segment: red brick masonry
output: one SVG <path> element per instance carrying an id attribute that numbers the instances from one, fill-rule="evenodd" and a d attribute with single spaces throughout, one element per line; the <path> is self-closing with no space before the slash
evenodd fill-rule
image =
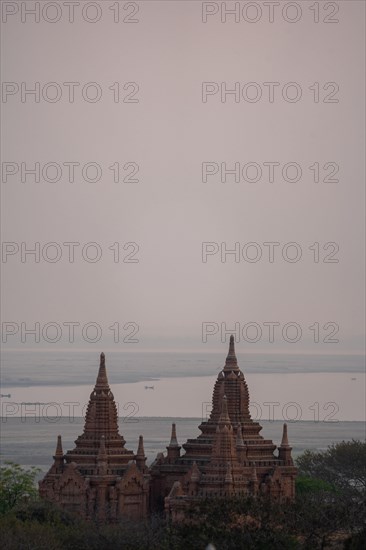
<path id="1" fill-rule="evenodd" d="M 234 337 L 230 336 L 229 352 L 224 367 L 219 374 L 214 387 L 211 416 L 198 427 L 202 433 L 195 439 L 190 439 L 182 446 L 185 452 L 181 456 L 181 448 L 178 444 L 174 423 L 166 455 L 159 453 L 150 468 L 147 468 L 142 436 L 140 436 L 137 453 L 125 449 L 125 439 L 119 434 L 116 404 L 108 383 L 104 353 L 100 357 L 100 365 L 97 380 L 88 405 L 83 434 L 77 438 L 74 450 L 64 453 L 59 435 L 53 465 L 39 485 L 41 497 L 85 518 L 111 523 L 125 517 L 140 519 L 146 517 L 150 511 L 156 511 L 165 507 L 166 512 L 175 522 L 183 519 L 186 507 L 201 498 L 237 495 L 264 495 L 280 501 L 294 499 L 296 473 L 287 436 L 287 425 L 283 427 L 282 441 L 275 456 L 276 445 L 260 436 L 262 427 L 251 419 L 249 408 L 249 391 L 243 374 L 238 367 L 234 346 Z"/>

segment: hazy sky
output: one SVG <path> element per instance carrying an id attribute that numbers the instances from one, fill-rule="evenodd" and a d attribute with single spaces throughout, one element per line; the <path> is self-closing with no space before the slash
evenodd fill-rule
<path id="1" fill-rule="evenodd" d="M 268 7 L 262 2 L 240 2 L 239 23 L 230 15 L 222 23 L 221 2 L 171 1 L 120 2 L 119 24 L 114 22 L 117 2 L 81 2 L 75 7 L 74 22 L 70 24 L 66 2 L 51 2 L 37 24 L 24 8 L 33 8 L 36 2 L 3 2 L 2 75 L 3 82 L 2 113 L 2 236 L 3 246 L 2 317 L 9 347 L 31 347 L 35 338 L 22 332 L 21 322 L 28 328 L 40 322 L 40 346 L 73 348 L 87 347 L 96 332 L 91 324 L 82 338 L 82 326 L 94 322 L 102 331 L 98 349 L 221 349 L 221 323 L 240 330 L 241 349 L 342 353 L 363 351 L 364 310 L 364 3 L 357 1 L 319 3 L 319 23 L 313 2 L 279 3 L 270 24 Z M 112 342 L 118 322 L 122 341 L 138 324 L 137 343 Z M 30 255 L 21 258 L 22 241 L 29 250 L 40 242 L 40 262 Z M 228 174 L 226 183 L 221 180 L 221 164 L 228 169 L 239 166 L 239 175 Z M 40 182 L 25 172 L 39 162 Z M 39 83 L 39 101 L 23 92 Z M 55 323 L 63 329 L 59 340 L 51 345 L 56 329 L 46 323 Z M 75 322 L 75 343 L 68 343 L 69 323 Z M 69 262 L 70 242 L 76 242 L 74 263 Z M 202 343 L 203 322 L 213 334 Z M 269 321 L 274 323 L 274 344 L 269 344 Z M 70 162 L 76 162 L 74 182 L 69 181 Z M 113 182 L 118 162 L 120 166 L 120 182 Z M 274 243 L 274 262 L 269 261 L 270 242 Z M 205 171 L 215 172 L 202 182 L 203 162 Z M 273 183 L 268 180 L 270 165 L 274 172 Z M 236 248 L 239 258 L 224 252 Z M 122 182 L 131 173 L 136 182 Z M 204 24 L 202 13 L 213 12 Z M 71 88 L 75 95 L 73 104 L 68 100 Z M 92 102 L 96 92 L 102 94 L 100 101 Z M 338 343 L 323 342 L 328 338 L 339 339 Z M 202 248 L 210 253 L 203 262 Z M 100 261 L 89 261 L 101 252 Z M 237 95 L 223 93 L 236 88 Z M 61 253 L 59 262 L 49 260 Z M 101 17 L 95 24 L 86 20 Z M 226 2 L 228 10 L 236 3 Z"/>

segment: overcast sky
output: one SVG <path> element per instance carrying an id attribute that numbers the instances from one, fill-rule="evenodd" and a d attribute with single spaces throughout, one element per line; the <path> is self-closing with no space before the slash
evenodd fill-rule
<path id="1" fill-rule="evenodd" d="M 2 45 L 3 83 L 2 212 L 3 274 L 2 317 L 8 347 L 31 347 L 35 336 L 23 334 L 21 322 L 29 328 L 40 322 L 40 346 L 73 348 L 93 346 L 93 325 L 82 338 L 81 328 L 91 322 L 102 328 L 101 340 L 94 346 L 105 349 L 221 349 L 222 322 L 228 330 L 236 328 L 242 349 L 293 352 L 362 353 L 364 328 L 364 2 L 354 1 L 319 4 L 319 23 L 314 22 L 313 2 L 300 2 L 285 9 L 281 1 L 269 23 L 268 7 L 257 1 L 249 12 L 240 2 L 240 22 L 228 15 L 226 23 L 221 21 L 220 2 L 176 1 L 120 2 L 119 24 L 114 22 L 113 2 L 101 1 L 83 12 L 76 6 L 73 24 L 63 2 L 41 14 L 38 24 L 18 6 L 35 2 L 5 2 Z M 21 256 L 22 241 L 29 250 L 40 242 L 40 262 L 31 255 Z M 119 322 L 121 340 L 134 333 L 138 343 L 112 342 Z M 241 171 L 222 182 L 221 163 Z M 54 327 L 41 331 L 50 322 L 62 327 L 62 337 L 52 345 Z M 25 171 L 40 162 L 40 182 Z M 24 91 L 40 85 L 39 103 Z M 68 343 L 70 322 L 75 322 L 75 343 Z M 74 182 L 69 181 L 70 162 L 76 162 Z M 69 102 L 70 86 L 64 82 L 74 82 L 74 103 Z M 73 264 L 69 260 L 70 242 L 75 243 Z M 113 182 L 118 162 L 120 166 L 119 182 Z M 267 323 L 273 321 L 273 345 Z M 237 256 L 224 253 L 236 246 Z M 202 342 L 202 331 L 213 333 Z M 236 88 L 237 95 L 220 93 Z M 58 262 L 51 261 L 55 254 L 62 254 Z M 100 16 L 95 24 L 85 20 Z M 268 181 L 272 165 L 274 182 Z M 100 261 L 90 261 L 101 251 Z M 121 181 L 129 174 L 134 182 Z M 299 325 L 302 337 L 295 341 Z M 94 103 L 95 92 L 103 95 Z"/>

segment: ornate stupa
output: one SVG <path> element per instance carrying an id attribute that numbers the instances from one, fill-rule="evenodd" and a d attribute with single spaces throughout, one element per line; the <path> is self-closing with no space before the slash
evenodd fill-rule
<path id="1" fill-rule="evenodd" d="M 164 497 L 166 511 L 174 520 L 181 518 L 187 505 L 198 498 L 221 497 L 232 495 L 266 495 L 277 500 L 294 499 L 296 470 L 291 457 L 291 448 L 288 443 L 286 423 L 283 428 L 282 442 L 275 455 L 276 445 L 270 440 L 264 439 L 261 434 L 262 426 L 251 418 L 249 407 L 249 391 L 244 376 L 237 363 L 233 336 L 231 336 L 229 350 L 224 367 L 219 374 L 214 387 L 210 417 L 199 426 L 201 433 L 196 439 L 190 439 L 182 446 L 185 452 L 181 455 L 176 434 L 176 428 L 173 424 L 171 440 L 165 456 L 160 453 L 151 467 L 151 486 L 152 506 L 160 506 Z"/>
<path id="2" fill-rule="evenodd" d="M 86 414 L 84 432 L 77 438 L 74 449 L 63 454 L 61 436 L 58 436 L 54 462 L 46 476 L 40 483 L 40 494 L 44 499 L 56 502 L 59 506 L 85 518 L 105 522 L 115 522 L 124 517 L 139 519 L 145 517 L 148 511 L 149 476 L 147 470 L 142 436 L 140 436 L 137 453 L 126 449 L 124 437 L 119 434 L 117 409 L 113 394 L 110 389 L 107 376 L 104 353 L 100 357 L 100 366 L 95 386 L 90 396 Z"/>

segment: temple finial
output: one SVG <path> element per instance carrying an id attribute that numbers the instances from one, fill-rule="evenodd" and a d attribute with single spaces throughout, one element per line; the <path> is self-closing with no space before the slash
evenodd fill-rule
<path id="1" fill-rule="evenodd" d="M 139 439 L 138 447 L 135 459 L 136 460 L 136 464 L 141 471 L 145 471 L 146 456 L 145 455 L 143 440 L 143 436 L 141 435 L 140 434 Z"/>
<path id="2" fill-rule="evenodd" d="M 238 369 L 237 358 L 235 352 L 235 346 L 234 337 L 232 334 L 230 337 L 229 349 L 225 364 L 224 370 Z"/>
<path id="3" fill-rule="evenodd" d="M 63 452 L 62 445 L 61 435 L 57 435 L 57 443 L 54 457 L 54 466 L 56 470 L 56 472 L 62 472 L 63 470 L 64 460 L 64 456 Z"/>
<path id="4" fill-rule="evenodd" d="M 109 388 L 108 380 L 107 375 L 105 363 L 105 354 L 101 352 L 100 359 L 100 364 L 97 378 L 96 383 L 96 387 L 105 389 Z"/>
<path id="5" fill-rule="evenodd" d="M 287 430 L 287 425 L 288 424 L 284 423 L 283 428 L 283 434 L 282 436 L 281 447 L 289 447 L 289 444 Z"/>
<path id="6" fill-rule="evenodd" d="M 141 434 L 139 437 L 138 449 L 136 455 L 136 456 L 140 458 L 144 457 L 145 458 L 144 446 L 143 441 L 143 437 Z"/>
<path id="7" fill-rule="evenodd" d="M 287 425 L 288 424 L 284 423 L 283 428 L 283 432 L 281 444 L 278 448 L 279 452 L 279 456 L 278 454 L 280 460 L 284 461 L 284 463 L 289 465 L 293 465 L 293 461 L 291 455 L 292 447 L 290 447 L 288 439 L 287 429 Z"/>
<path id="8" fill-rule="evenodd" d="M 180 454 L 180 450 L 181 448 L 178 443 L 176 433 L 176 425 L 174 422 L 172 425 L 170 444 L 167 447 L 167 451 L 168 451 L 167 455 L 168 461 L 172 463 L 177 459 L 179 458 Z"/>
<path id="9" fill-rule="evenodd" d="M 174 447 L 178 446 L 178 443 L 176 433 L 176 424 L 174 423 L 172 423 L 171 437 L 169 445 L 171 447 L 175 446 Z"/>
<path id="10" fill-rule="evenodd" d="M 62 441 L 61 436 L 62 435 L 58 435 L 57 438 L 57 442 L 55 454 L 55 457 L 63 457 Z"/>

